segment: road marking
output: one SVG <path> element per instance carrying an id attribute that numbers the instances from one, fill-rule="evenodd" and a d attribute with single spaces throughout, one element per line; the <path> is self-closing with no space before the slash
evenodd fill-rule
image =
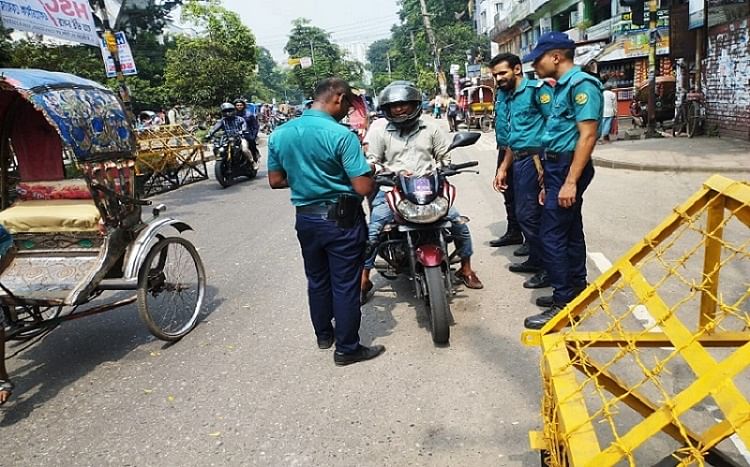
<path id="1" fill-rule="evenodd" d="M 650 332 L 662 332 L 661 328 L 655 325 L 656 321 L 644 305 L 640 304 L 634 307 L 632 311 L 633 315 L 641 324 L 645 328 L 650 330 Z M 588 257 L 592 260 L 599 271 L 603 273 L 610 269 L 612 265 L 611 261 L 601 252 L 588 252 Z M 729 438 L 732 442 L 738 451 L 749 464 L 750 462 L 750 452 L 741 439 L 735 434 Z M 716 413 L 719 407 L 710 406 L 705 407 L 711 412 Z M 712 417 L 718 422 L 723 421 L 712 414 Z M 662 347 L 663 350 L 672 350 L 672 347 Z"/>

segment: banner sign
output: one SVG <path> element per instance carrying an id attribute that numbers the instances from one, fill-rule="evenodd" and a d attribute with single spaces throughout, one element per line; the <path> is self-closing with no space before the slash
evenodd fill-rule
<path id="1" fill-rule="evenodd" d="M 91 9 L 88 0 L 0 0 L 0 17 L 5 28 L 12 29 L 50 36 L 69 41 L 97 46 L 101 43 L 95 28 Z"/>
<path id="2" fill-rule="evenodd" d="M 300 67 L 304 69 L 312 67 L 313 63 L 312 62 L 312 58 L 310 57 L 301 57 L 300 60 Z"/>
<path id="3" fill-rule="evenodd" d="M 289 58 L 287 64 L 288 62 L 288 65 L 293 67 L 296 66 L 300 65 L 300 61 L 301 62 L 299 58 Z"/>
<path id="4" fill-rule="evenodd" d="M 133 55 L 124 33 L 122 32 L 116 32 L 115 36 L 121 68 L 124 75 L 136 75 L 137 71 Z M 114 60 L 108 49 L 104 39 L 100 39 L 100 46 L 105 65 L 107 77 L 112 78 L 116 76 L 116 72 Z"/>
<path id="5" fill-rule="evenodd" d="M 704 24 L 705 13 L 704 6 L 704 0 L 689 0 L 689 29 L 703 28 Z"/>

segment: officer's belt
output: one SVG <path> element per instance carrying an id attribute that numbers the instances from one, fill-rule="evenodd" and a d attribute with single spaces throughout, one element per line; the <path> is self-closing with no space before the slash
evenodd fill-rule
<path id="1" fill-rule="evenodd" d="M 551 162 L 557 162 L 561 160 L 565 160 L 567 161 L 571 160 L 573 155 L 573 151 L 565 151 L 561 152 L 549 151 L 545 151 L 544 156 L 544 160 Z"/>
<path id="2" fill-rule="evenodd" d="M 542 153 L 542 148 L 525 148 L 518 150 L 512 150 L 513 158 L 515 160 L 519 160 L 529 156 L 537 155 Z"/>
<path id="3" fill-rule="evenodd" d="M 312 205 L 296 206 L 296 214 L 301 214 L 319 216 L 327 216 L 333 204 L 310 204 Z"/>

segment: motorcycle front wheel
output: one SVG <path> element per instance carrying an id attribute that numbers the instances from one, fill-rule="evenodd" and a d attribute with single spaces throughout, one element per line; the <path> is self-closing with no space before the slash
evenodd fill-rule
<path id="1" fill-rule="evenodd" d="M 231 175 L 227 174 L 227 168 L 228 164 L 226 160 L 220 159 L 216 159 L 214 168 L 215 176 L 220 185 L 224 188 L 228 187 L 232 184 L 232 180 Z"/>
<path id="2" fill-rule="evenodd" d="M 443 271 L 439 265 L 434 267 L 426 267 L 424 271 L 430 311 L 431 331 L 433 342 L 440 345 L 447 344 L 450 336 L 450 310 L 443 275 Z"/>

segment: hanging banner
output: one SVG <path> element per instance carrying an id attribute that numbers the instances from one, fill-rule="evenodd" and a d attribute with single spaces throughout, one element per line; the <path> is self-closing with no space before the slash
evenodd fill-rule
<path id="1" fill-rule="evenodd" d="M 0 0 L 0 16 L 4 28 L 30 32 L 36 34 L 40 34 L 74 42 L 97 46 L 101 43 L 95 28 L 91 9 L 88 0 Z"/>
<path id="2" fill-rule="evenodd" d="M 121 68 L 124 75 L 136 75 L 137 71 L 133 55 L 124 33 L 122 32 L 116 32 L 115 36 Z M 108 49 L 104 39 L 100 39 L 100 46 L 103 58 L 105 64 L 106 74 L 108 78 L 112 78 L 116 76 L 116 72 L 114 60 Z"/>
<path id="3" fill-rule="evenodd" d="M 704 8 L 705 8 L 703 0 L 689 0 L 689 29 L 703 28 L 704 24 L 705 12 Z"/>
<path id="4" fill-rule="evenodd" d="M 302 57 L 301 56 L 300 61 L 301 68 L 305 69 L 308 68 L 312 67 L 312 61 L 311 57 Z"/>
<path id="5" fill-rule="evenodd" d="M 287 64 L 292 67 L 300 65 L 300 59 L 298 58 L 289 58 Z"/>

